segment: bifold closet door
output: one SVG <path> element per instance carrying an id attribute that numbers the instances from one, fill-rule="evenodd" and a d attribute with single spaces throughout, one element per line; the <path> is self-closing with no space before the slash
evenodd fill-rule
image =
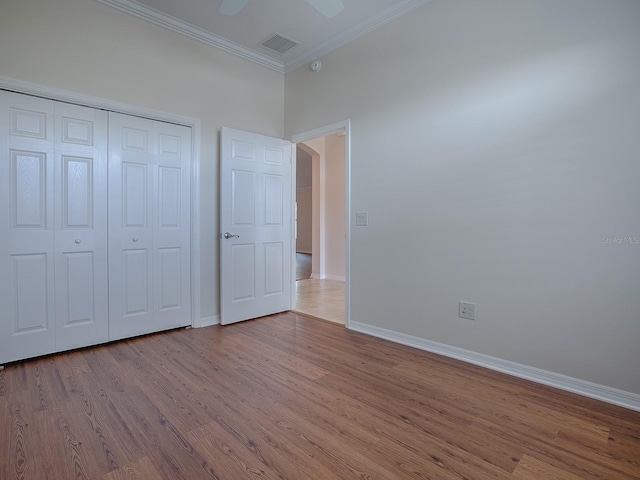
<path id="1" fill-rule="evenodd" d="M 108 340 L 106 218 L 106 112 L 61 103 L 0 90 L 0 275 L 0 363 L 36 356 Z"/>
<path id="2" fill-rule="evenodd" d="M 113 340 L 191 324 L 190 291 L 190 172 L 191 128 L 125 115 L 109 113 L 109 312 L 110 338 Z"/>
<path id="3" fill-rule="evenodd" d="M 55 102 L 54 179 L 55 277 L 56 350 L 60 351 L 109 341 L 108 308 L 107 213 L 107 111 Z"/>
<path id="4" fill-rule="evenodd" d="M 54 105 L 52 101 L 4 92 L 0 92 L 0 132 L 2 144 L 0 156 L 0 227 L 2 231 L 0 235 L 0 311 L 2 315 L 0 322 L 0 363 L 55 352 L 54 271 L 54 223 L 53 216 L 54 174 L 53 169 Z"/>

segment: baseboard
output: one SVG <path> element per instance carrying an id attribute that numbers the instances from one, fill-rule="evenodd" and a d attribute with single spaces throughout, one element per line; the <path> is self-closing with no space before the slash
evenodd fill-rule
<path id="1" fill-rule="evenodd" d="M 345 276 L 341 276 L 329 274 L 325 274 L 324 277 L 324 279 L 337 281 L 345 282 Z"/>
<path id="2" fill-rule="evenodd" d="M 500 372 L 595 399 L 636 411 L 640 411 L 640 395 L 552 372 L 486 355 L 413 336 L 350 320 L 347 325 L 349 329 L 394 342 L 452 358 Z"/>
<path id="3" fill-rule="evenodd" d="M 213 315 L 215 316 L 205 317 L 200 319 L 200 324 L 196 326 L 195 324 L 194 326 L 195 328 L 199 328 L 216 325 L 220 324 L 220 316 L 218 315 Z"/>
<path id="4" fill-rule="evenodd" d="M 296 253 L 308 254 L 311 255 L 312 253 L 312 251 L 302 250 L 297 250 Z"/>
<path id="5" fill-rule="evenodd" d="M 311 277 L 313 279 L 320 279 L 320 280 L 324 279 L 338 281 L 345 282 L 346 280 L 345 276 L 340 276 L 328 274 L 312 274 Z"/>

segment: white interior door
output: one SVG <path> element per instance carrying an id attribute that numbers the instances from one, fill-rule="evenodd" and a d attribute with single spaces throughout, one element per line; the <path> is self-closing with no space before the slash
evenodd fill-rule
<path id="1" fill-rule="evenodd" d="M 54 153 L 55 201 L 54 207 L 55 227 L 55 292 L 56 330 L 56 351 L 65 350 L 108 341 L 107 207 L 107 112 L 100 110 L 55 102 L 55 140 Z"/>
<path id="2" fill-rule="evenodd" d="M 54 218 L 53 214 L 54 196 L 53 150 L 54 130 L 54 102 L 32 97 L 0 91 L 0 136 L 2 140 L 0 153 L 0 363 L 55 352 L 54 273 Z"/>
<path id="3" fill-rule="evenodd" d="M 227 128 L 223 128 L 221 138 L 221 240 L 221 321 L 223 325 L 291 309 L 291 260 L 292 256 L 291 207 L 292 174 L 291 155 L 291 142 Z"/>
<path id="4" fill-rule="evenodd" d="M 189 182 L 191 135 L 190 128 L 119 114 L 109 113 L 109 307 L 110 339 L 113 340 L 191 324 L 190 293 L 190 186 Z"/>

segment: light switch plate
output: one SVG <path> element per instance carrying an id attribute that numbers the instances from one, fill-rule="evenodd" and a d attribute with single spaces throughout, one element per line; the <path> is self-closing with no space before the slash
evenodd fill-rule
<path id="1" fill-rule="evenodd" d="M 356 212 L 356 226 L 368 226 L 368 213 L 366 212 Z"/>

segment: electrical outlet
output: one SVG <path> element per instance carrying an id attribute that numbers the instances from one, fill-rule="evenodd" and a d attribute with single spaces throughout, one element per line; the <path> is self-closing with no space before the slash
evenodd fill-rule
<path id="1" fill-rule="evenodd" d="M 476 318 L 476 304 L 474 303 L 459 301 L 459 317 L 464 319 L 475 320 Z"/>

